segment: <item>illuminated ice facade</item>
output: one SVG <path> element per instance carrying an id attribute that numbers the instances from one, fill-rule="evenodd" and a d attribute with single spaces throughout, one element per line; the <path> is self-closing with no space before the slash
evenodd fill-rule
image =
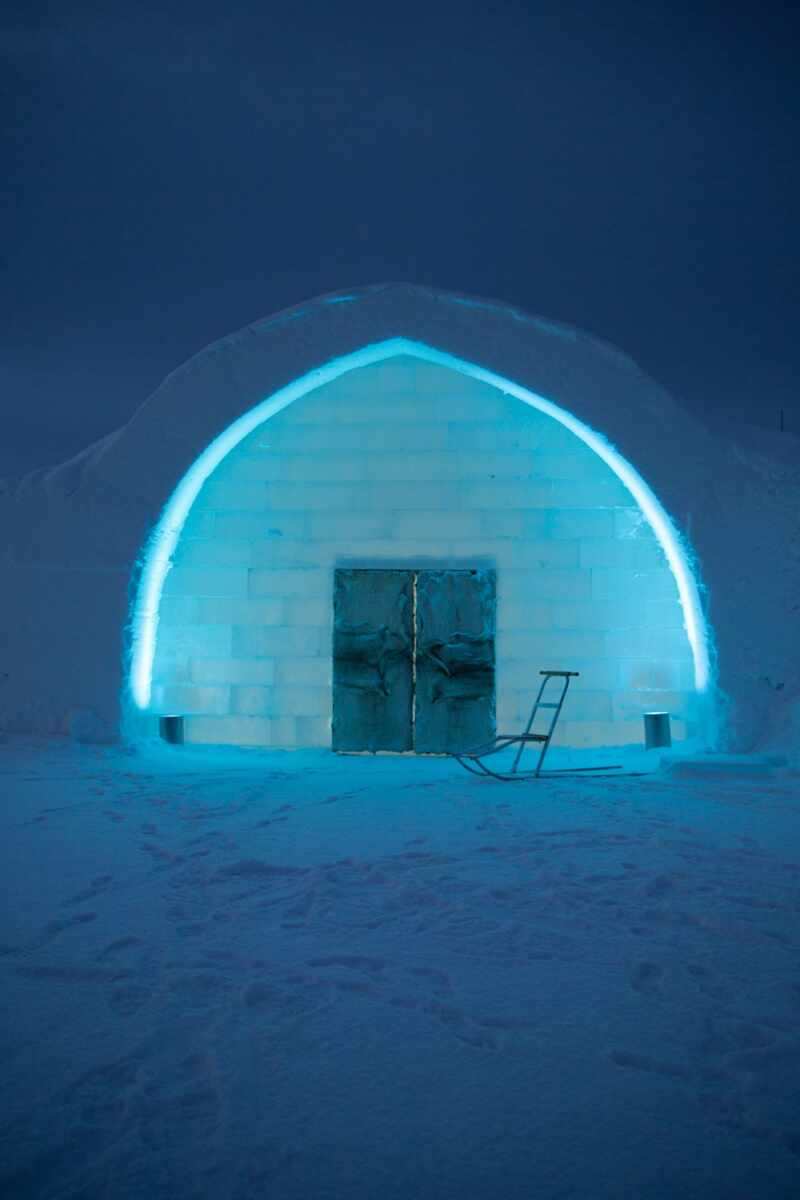
<path id="1" fill-rule="evenodd" d="M 331 380 L 296 385 L 278 412 L 266 396 L 252 432 L 237 431 L 195 463 L 150 544 L 140 585 L 130 683 L 135 705 L 152 714 L 183 714 L 187 742 L 286 747 L 331 745 L 333 572 L 335 567 L 492 567 L 497 571 L 496 696 L 498 730 L 518 730 L 528 714 L 541 667 L 580 671 L 559 727 L 558 744 L 579 747 L 641 744 L 643 711 L 669 711 L 676 743 L 698 733 L 699 705 L 708 672 L 705 630 L 690 566 L 664 512 L 635 471 L 627 476 L 645 497 L 645 510 L 620 476 L 628 468 L 601 436 L 595 449 L 568 424 L 571 414 L 527 393 L 514 394 L 435 353 L 396 342 L 376 362 L 353 353 Z"/>
<path id="2" fill-rule="evenodd" d="M 130 738 L 159 736 L 159 713 L 183 715 L 189 738 L 274 746 L 329 745 L 334 576 L 338 567 L 495 568 L 497 729 L 518 728 L 543 667 L 581 670 L 560 723 L 560 744 L 643 744 L 642 709 L 667 710 L 678 744 L 743 749 L 772 744 L 794 745 L 800 683 L 796 656 L 787 654 L 800 580 L 800 560 L 792 551 L 800 493 L 795 437 L 748 434 L 746 443 L 702 425 L 622 352 L 587 334 L 502 304 L 406 284 L 381 284 L 317 298 L 254 323 L 201 350 L 168 376 L 125 425 L 68 461 L 0 487 L 0 730 Z"/>

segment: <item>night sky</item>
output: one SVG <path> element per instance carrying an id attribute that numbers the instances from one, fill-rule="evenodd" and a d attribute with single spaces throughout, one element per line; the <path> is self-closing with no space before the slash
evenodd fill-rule
<path id="1" fill-rule="evenodd" d="M 167 373 L 206 344 L 261 316 L 323 292 L 389 280 L 404 280 L 495 298 L 597 334 L 624 349 L 689 407 L 718 424 L 749 420 L 777 429 L 781 406 L 787 427 L 799 432 L 800 86 L 797 73 L 798 9 L 787 4 L 597 2 L 362 4 L 344 0 L 238 3 L 39 4 L 37 0 L 11 0 L 0 19 L 0 134 L 2 138 L 0 275 L 0 471 L 46 464 L 64 457 L 123 422 Z"/>

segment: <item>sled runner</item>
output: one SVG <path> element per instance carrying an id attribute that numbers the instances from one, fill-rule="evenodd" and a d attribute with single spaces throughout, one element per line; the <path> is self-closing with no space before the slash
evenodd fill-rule
<path id="1" fill-rule="evenodd" d="M 566 768 L 543 772 L 542 767 L 560 715 L 569 687 L 571 678 L 579 676 L 579 672 L 573 671 L 543 670 L 539 674 L 544 677 L 523 733 L 514 735 L 497 734 L 492 742 L 469 751 L 452 755 L 463 767 L 472 773 L 509 781 L 538 778 L 542 775 L 563 775 L 601 771 L 612 771 L 620 769 L 621 765 L 602 765 L 578 768 Z M 509 771 L 496 770 L 486 764 L 485 759 L 515 745 L 518 747 Z M 520 761 L 527 746 L 540 746 L 538 761 L 534 770 L 520 770 Z M 545 732 L 531 732 L 539 709 L 549 709 L 552 714 L 549 727 Z M 561 689 L 557 700 L 546 700 L 547 686 L 553 679 Z M 549 695 L 556 694 L 551 688 Z"/>

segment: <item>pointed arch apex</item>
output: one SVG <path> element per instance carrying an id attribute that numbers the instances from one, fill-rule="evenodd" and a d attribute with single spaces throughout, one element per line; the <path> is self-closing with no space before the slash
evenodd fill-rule
<path id="1" fill-rule="evenodd" d="M 598 455 L 623 484 L 644 515 L 664 553 L 676 583 L 693 660 L 695 691 L 704 692 L 710 684 L 710 641 L 695 576 L 675 526 L 649 485 L 602 434 L 558 404 L 487 368 L 417 340 L 398 335 L 374 342 L 315 367 L 255 405 L 225 428 L 196 459 L 175 487 L 145 548 L 132 614 L 131 643 L 128 677 L 128 694 L 135 708 L 147 710 L 150 700 L 161 597 L 177 543 L 192 507 L 205 481 L 229 453 L 259 426 L 303 396 L 353 370 L 405 354 L 459 372 L 514 397 L 559 422 Z"/>

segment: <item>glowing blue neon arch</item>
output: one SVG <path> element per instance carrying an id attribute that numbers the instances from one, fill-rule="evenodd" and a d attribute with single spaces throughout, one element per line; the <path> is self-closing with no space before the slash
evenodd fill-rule
<path id="1" fill-rule="evenodd" d="M 161 596 L 176 546 L 188 514 L 206 480 L 221 462 L 249 433 L 297 399 L 354 369 L 400 355 L 409 355 L 458 371 L 517 398 L 558 421 L 598 454 L 631 493 L 656 535 L 676 581 L 686 631 L 693 657 L 695 689 L 702 693 L 710 682 L 709 638 L 696 581 L 674 525 L 651 489 L 626 459 L 605 438 L 564 409 L 489 370 L 417 341 L 397 337 L 364 347 L 308 372 L 260 403 L 232 423 L 198 457 L 175 488 L 148 543 L 133 612 L 129 688 L 130 696 L 137 709 L 149 707 Z"/>

